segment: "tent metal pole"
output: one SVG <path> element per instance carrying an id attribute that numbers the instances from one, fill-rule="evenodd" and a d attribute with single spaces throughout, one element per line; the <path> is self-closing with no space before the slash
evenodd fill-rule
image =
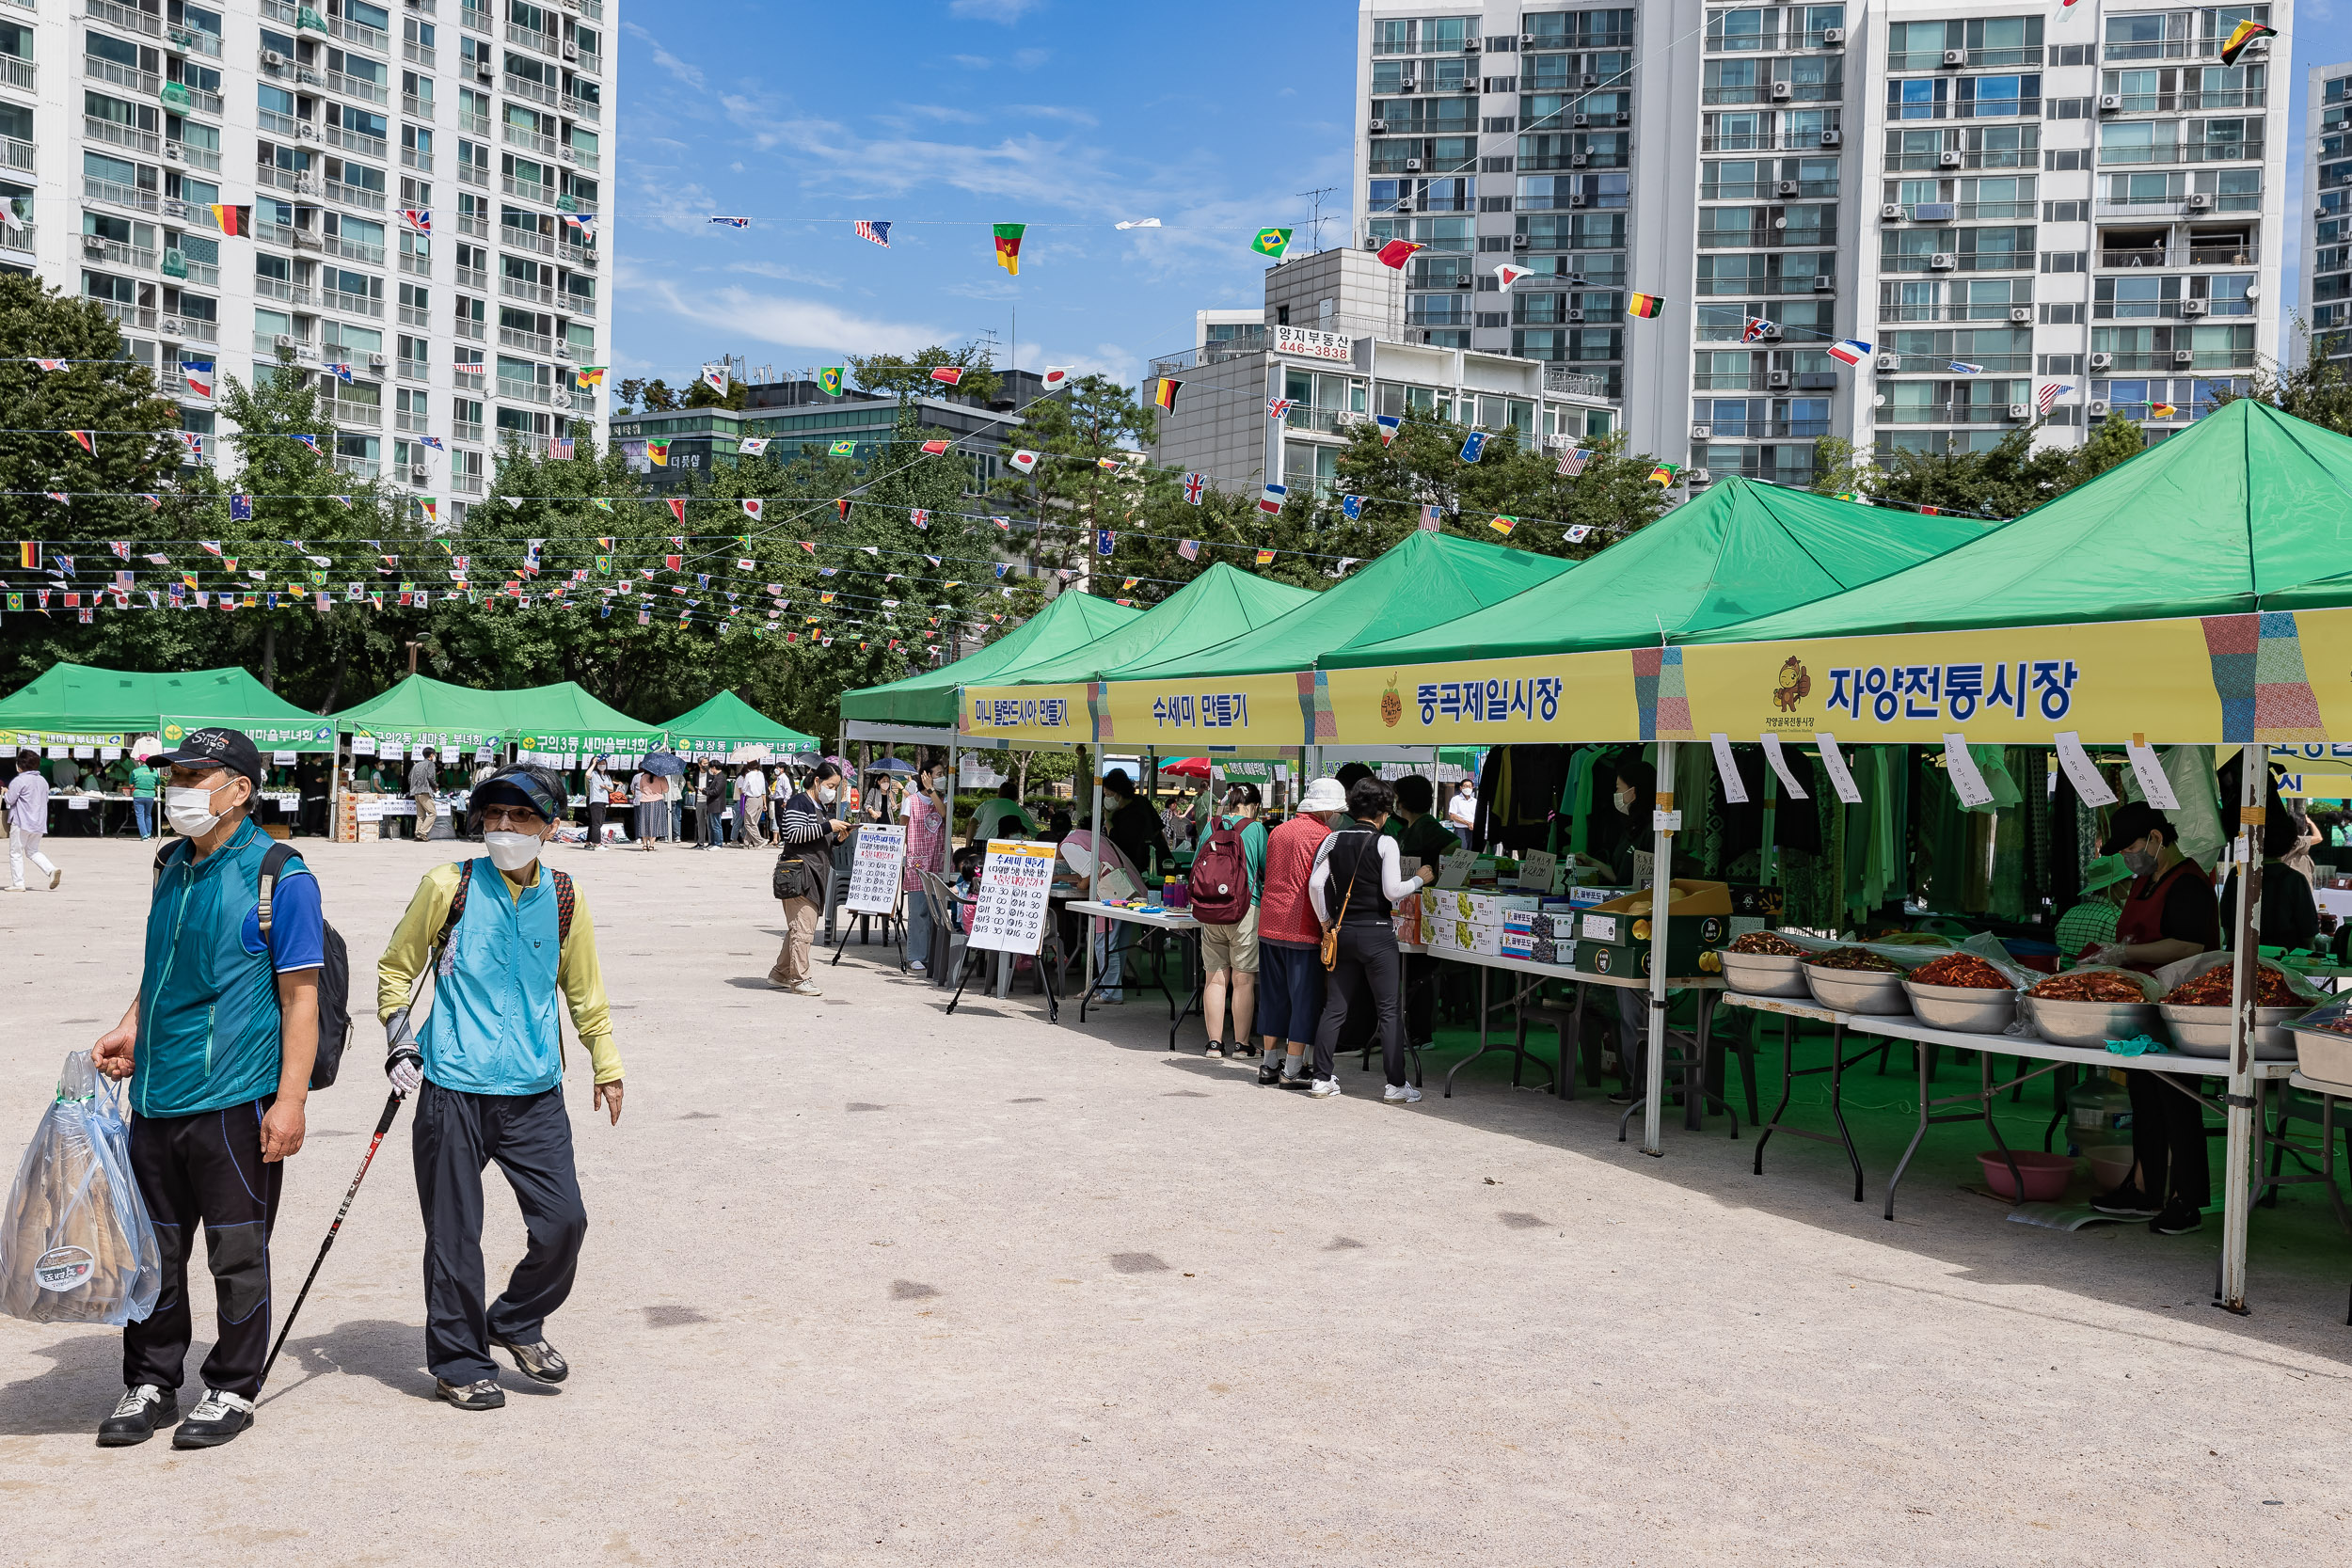
<path id="1" fill-rule="evenodd" d="M 1107 839 L 1103 815 L 1104 797 L 1102 754 L 1098 745 L 1090 758 L 1092 777 L 1091 811 L 1089 817 L 1093 863 L 1089 885 L 1089 901 L 1099 902 L 1101 895 L 1100 883 Z M 1089 918 L 1083 933 L 1087 956 L 1086 970 L 1086 995 L 1092 996 L 1096 981 L 1094 919 Z"/>
<path id="2" fill-rule="evenodd" d="M 2226 1123 L 2223 1239 L 2217 1291 L 2220 1307 L 2238 1315 L 2247 1312 L 2247 1259 L 2252 1190 L 2250 1167 L 2255 1117 L 2260 1112 L 2252 1072 L 2250 1038 L 2258 993 L 2255 962 L 2261 929 L 2262 832 L 2267 784 L 2265 747 L 2257 743 L 2243 747 L 2237 832 L 2238 896 L 2233 930 L 2233 1025 L 2226 1103 Z"/>
<path id="3" fill-rule="evenodd" d="M 1662 739 L 1658 744 L 1657 775 L 1666 785 L 1656 790 L 1653 842 L 1652 903 L 1649 917 L 1652 960 L 1648 990 L 1643 1152 L 1654 1156 L 1662 1156 L 1661 1134 L 1667 992 L 1668 925 L 1675 803 L 1673 789 L 1676 742 Z"/>
<path id="4" fill-rule="evenodd" d="M 327 836 L 330 842 L 337 842 L 340 825 L 341 776 L 342 768 L 342 750 L 343 738 L 339 730 L 330 729 L 330 806 L 327 824 Z"/>

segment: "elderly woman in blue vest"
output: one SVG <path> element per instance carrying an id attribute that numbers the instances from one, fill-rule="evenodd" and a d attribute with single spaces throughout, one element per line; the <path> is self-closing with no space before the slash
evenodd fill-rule
<path id="1" fill-rule="evenodd" d="M 305 1105 L 318 1042 L 319 979 L 325 963 L 325 925 L 316 880 L 298 857 L 253 826 L 246 812 L 263 773 L 257 747 L 241 732 L 205 727 L 156 763 L 167 768 L 165 810 L 177 837 L 156 861 L 139 995 L 116 1028 L 96 1041 L 92 1059 L 108 1076 L 131 1079 L 131 1168 L 155 1228 L 164 1269 L 154 1311 L 124 1327 L 124 1396 L 97 1433 L 101 1447 L 134 1446 L 174 1419 L 193 1330 L 184 1277 L 198 1226 L 203 1227 L 217 1313 L 217 1337 L 200 1370 L 205 1392 L 174 1434 L 175 1449 L 200 1449 L 228 1443 L 251 1424 L 272 1328 L 268 1237 L 278 1212 L 284 1164 L 305 1142 Z"/>
<path id="2" fill-rule="evenodd" d="M 467 1411 L 503 1406 L 490 1346 L 505 1348 L 524 1376 L 551 1385 L 567 1377 L 568 1364 L 545 1338 L 545 1320 L 569 1296 L 587 1224 L 560 1085 L 564 1065 L 556 1001 L 560 992 L 593 1067 L 593 1100 L 617 1124 L 623 1101 L 622 1064 L 614 1044 L 591 919 L 564 872 L 540 866 L 539 856 L 568 801 L 561 778 L 539 767 L 517 764 L 501 769 L 473 789 L 469 805 L 487 857 L 440 865 L 425 876 L 379 962 L 378 1011 L 389 1037 L 389 1076 L 403 1093 L 420 1088 L 411 1147 L 425 1230 L 426 1351 L 439 1397 Z M 528 1247 L 499 1299 L 485 1307 L 483 1171 L 495 1160 L 522 1206 Z M 421 1035 L 411 1036 L 406 1010 L 427 968 L 436 975 L 433 1008 Z"/>

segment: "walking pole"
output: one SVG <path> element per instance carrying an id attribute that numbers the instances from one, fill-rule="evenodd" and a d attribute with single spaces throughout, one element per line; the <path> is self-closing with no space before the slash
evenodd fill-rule
<path id="1" fill-rule="evenodd" d="M 396 1089 L 389 1094 L 362 1159 L 301 1290 L 272 1349 L 260 1377 L 264 1385 L 282 1348 L 348 1212 L 378 1148 L 393 1122 L 405 1094 Z"/>

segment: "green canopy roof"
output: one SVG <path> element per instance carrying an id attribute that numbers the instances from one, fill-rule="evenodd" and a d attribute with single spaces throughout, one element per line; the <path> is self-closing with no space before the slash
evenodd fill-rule
<path id="1" fill-rule="evenodd" d="M 2349 604 L 2343 530 L 2352 512 L 2352 441 L 2252 399 L 2240 398 L 2165 441 L 1950 555 L 1809 605 L 1703 633 L 1693 641 L 1724 641 L 2198 616 Z"/>
<path id="2" fill-rule="evenodd" d="M 512 737 L 521 741 L 525 750 L 571 752 L 603 747 L 623 752 L 643 751 L 660 737 L 662 726 L 637 721 L 596 699 L 576 683 L 566 682 L 513 690 L 490 691 L 458 686 L 413 674 L 381 694 L 331 716 L 337 730 L 413 744 L 442 744 L 466 749 Z"/>
<path id="3" fill-rule="evenodd" d="M 662 725 L 673 747 L 686 752 L 728 752 L 741 745 L 764 746 L 779 750 L 799 751 L 818 749 L 818 739 L 768 718 L 731 690 L 723 690 L 702 705 Z"/>
<path id="4" fill-rule="evenodd" d="M 262 750 L 327 750 L 332 743 L 328 720 L 291 705 L 241 668 L 159 673 L 110 670 L 59 662 L 0 703 L 0 736 L 40 744 L 42 737 L 57 736 L 47 743 L 121 744 L 120 738 L 153 733 L 167 743 L 180 738 L 167 730 L 216 726 L 244 730 Z"/>
<path id="5" fill-rule="evenodd" d="M 840 711 L 844 720 L 953 727 L 959 686 L 992 683 L 1014 664 L 1057 657 L 1077 649 L 1141 616 L 1143 611 L 1076 591 L 1065 591 L 1010 633 L 977 652 L 934 670 L 924 671 L 894 682 L 842 693 Z"/>
<path id="6" fill-rule="evenodd" d="M 1143 659 L 1164 660 L 1183 657 L 1232 641 L 1318 596 L 1313 590 L 1273 581 L 1218 562 L 1148 612 L 1075 650 L 1037 657 L 1003 670 L 991 682 L 1047 683 L 1090 681 L 1101 678 L 1103 673 Z"/>
<path id="7" fill-rule="evenodd" d="M 1732 477 L 1605 549 L 1576 570 L 1470 615 L 1417 633 L 1346 649 L 1320 660 L 1329 667 L 1385 665 L 1628 647 L 1656 643 L 1836 594 L 1985 536 L 1991 525 L 1979 519 L 1918 515 Z"/>
<path id="8" fill-rule="evenodd" d="M 1180 679 L 1198 674 L 1248 674 L 1305 670 L 1327 654 L 1418 631 L 1458 619 L 1570 571 L 1578 562 L 1520 549 L 1418 531 L 1334 586 L 1282 615 L 1230 641 L 1173 657 L 1154 652 L 1118 669 L 1102 672 L 1103 680 Z"/>

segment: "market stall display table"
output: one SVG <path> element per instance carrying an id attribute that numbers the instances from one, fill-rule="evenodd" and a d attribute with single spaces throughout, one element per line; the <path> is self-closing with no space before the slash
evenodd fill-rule
<path id="1" fill-rule="evenodd" d="M 1911 1141 L 1888 1180 L 1883 1216 L 1892 1221 L 1896 1190 L 1931 1126 L 1981 1120 L 2001 1153 L 2010 1153 L 1992 1115 L 1995 1097 L 2066 1065 L 2153 1071 L 2190 1078 L 2228 1075 L 2226 1059 L 2168 1051 L 2127 1056 L 2100 1048 L 2052 1044 L 2036 1035 L 1973 1033 L 1931 1027 L 1911 1015 L 1869 1015 L 1846 1013 L 1794 1000 L 1726 992 L 1722 999 L 1726 1005 L 1830 1022 L 1833 1064 L 1838 1063 L 1846 1032 L 1977 1052 L 1980 1084 L 1976 1091 L 1932 1098 L 1928 1052 L 1915 1053 L 1918 1078 L 1917 1122 Z M 2288 1080 L 2296 1069 L 2293 1062 L 2255 1060 L 2250 1073 L 2255 1083 L 2255 1159 L 2259 1169 L 2265 1137 L 2261 1104 L 2266 1084 Z M 2044 1064 L 1995 1084 L 1992 1058 L 2008 1055 Z M 1843 1146 L 1859 1173 L 1859 1156 L 1841 1116 L 1837 1117 Z M 1842 1068 L 1833 1067 L 1832 1105 L 1836 1109 Z M 1966 1104 L 1977 1108 L 1958 1114 L 1936 1115 L 1941 1107 Z M 2220 1100 L 2200 1094 L 2194 1097 L 2210 1109 L 2221 1109 Z M 2024 1181 L 2011 1160 L 2011 1178 L 2021 1195 Z M 1761 1144 L 1756 1169 L 1761 1173 Z"/>
<path id="2" fill-rule="evenodd" d="M 48 799 L 48 809 L 51 815 L 51 828 L 53 832 L 58 812 L 95 813 L 98 817 L 97 832 L 103 835 L 118 831 L 135 817 L 132 808 L 133 797 L 127 794 L 64 792 L 52 791 Z M 119 820 L 109 828 L 106 807 L 119 806 L 122 808 Z M 157 815 L 160 819 L 160 800 Z"/>
<path id="3" fill-rule="evenodd" d="M 1100 918 L 1130 924 L 1163 933 L 1174 933 L 1184 941 L 1192 982 L 1190 995 L 1180 1004 L 1167 983 L 1164 967 L 1158 981 L 1170 1002 L 1171 1017 L 1168 1049 L 1173 1052 L 1184 1019 L 1202 1006 L 1205 990 L 1205 973 L 1200 958 L 1200 924 L 1190 913 L 1169 911 L 1152 912 L 1124 906 L 1073 898 L 1062 906 L 1072 914 L 1089 918 Z M 1081 998 L 1080 1022 L 1084 1022 L 1087 1006 L 1091 998 L 1091 990 Z"/>

